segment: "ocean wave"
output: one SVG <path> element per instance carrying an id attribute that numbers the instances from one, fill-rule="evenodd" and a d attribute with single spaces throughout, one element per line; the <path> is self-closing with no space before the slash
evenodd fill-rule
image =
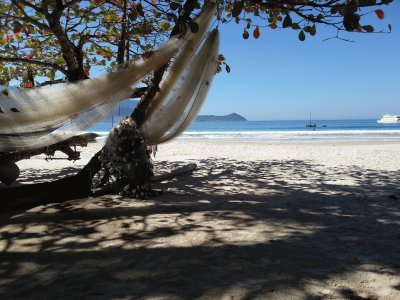
<path id="1" fill-rule="evenodd" d="M 337 141 L 344 140 L 348 141 L 349 140 L 393 140 L 400 139 L 400 130 L 342 130 L 320 131 L 314 131 L 238 131 L 234 132 L 218 131 L 212 131 L 202 132 L 198 131 L 190 132 L 184 132 L 180 139 L 207 139 L 228 140 L 232 139 L 239 140 L 260 140 L 293 141 L 306 141 L 333 140 Z"/>
<path id="2" fill-rule="evenodd" d="M 206 135 L 213 134 L 220 135 L 218 134 L 247 135 L 260 135 L 269 134 L 276 135 L 274 134 L 287 135 L 297 135 L 295 134 L 304 135 L 315 135 L 344 134 L 354 135 L 355 134 L 400 134 L 400 129 L 398 130 L 328 130 L 321 131 L 317 130 L 311 130 L 305 131 L 307 130 L 287 131 L 185 131 L 183 135 Z"/>
<path id="3" fill-rule="evenodd" d="M 191 140 L 234 140 L 275 141 L 304 142 L 311 141 L 363 141 L 376 140 L 387 141 L 400 140 L 400 130 L 326 130 L 322 131 L 302 130 L 297 130 L 293 131 L 185 131 L 178 139 Z M 99 139 L 105 139 L 109 133 L 108 131 L 95 131 L 93 132 L 100 135 Z"/>

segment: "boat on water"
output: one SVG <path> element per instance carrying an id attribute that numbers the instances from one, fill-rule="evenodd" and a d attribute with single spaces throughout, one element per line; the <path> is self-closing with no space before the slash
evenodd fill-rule
<path id="1" fill-rule="evenodd" d="M 315 128 L 317 125 L 316 124 L 311 122 L 311 112 L 310 115 L 310 119 L 309 123 L 305 125 L 306 127 L 311 128 Z"/>
<path id="2" fill-rule="evenodd" d="M 386 124 L 400 124 L 400 115 L 389 114 L 385 114 L 381 119 L 377 120 L 377 123 Z"/>

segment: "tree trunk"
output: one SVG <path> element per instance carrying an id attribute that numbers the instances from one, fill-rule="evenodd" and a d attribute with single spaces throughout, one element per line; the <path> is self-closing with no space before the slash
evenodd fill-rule
<path id="1" fill-rule="evenodd" d="M 86 197 L 91 195 L 91 182 L 90 177 L 83 173 L 78 173 L 78 174 L 70 177 L 66 177 L 55 181 L 43 183 L 27 185 L 9 188 L 4 188 L 0 190 L 0 208 L 1 210 L 28 205 L 37 205 L 52 202 L 62 202 L 66 200 Z"/>
<path id="2" fill-rule="evenodd" d="M 103 152 L 104 148 L 95 154 L 83 169 L 75 175 L 51 182 L 4 189 L 0 191 L 2 199 L 9 201 L 15 199 L 27 198 L 39 201 L 61 201 L 69 199 L 86 197 L 92 195 L 91 187 L 94 176 L 99 172 L 102 167 L 102 162 L 98 159 Z M 54 15 L 48 14 L 46 17 L 53 32 L 57 37 L 60 43 L 64 59 L 68 67 L 67 76 L 70 81 L 75 81 L 87 78 L 83 69 L 83 56 L 79 48 L 69 41 L 62 29 L 58 15 Z M 149 174 L 153 174 L 153 168 L 146 161 L 150 159 L 150 153 L 147 148 L 145 143 L 138 143 L 136 151 L 140 154 L 141 163 L 137 164 L 136 168 L 131 169 L 128 175 L 129 181 L 137 186 L 143 186 L 144 183 L 148 183 L 151 179 Z M 155 71 L 155 75 L 146 91 L 142 97 L 139 104 L 131 115 L 136 127 L 140 127 L 143 120 L 143 115 L 150 102 L 158 91 L 158 86 L 168 65 L 164 65 L 160 69 Z M 187 0 L 183 7 L 184 9 L 184 14 L 180 16 L 171 33 L 171 37 L 185 30 L 187 22 L 197 2 L 193 0 Z M 126 38 L 122 33 L 121 38 L 121 42 Z M 141 195 L 141 189 L 138 194 L 134 195 L 136 197 Z M 125 48 L 122 43 L 119 48 Z M 142 174 L 147 174 L 144 178 Z"/>
<path id="3" fill-rule="evenodd" d="M 61 15 L 62 13 L 62 9 L 54 11 L 53 13 L 47 13 L 46 16 L 47 22 L 48 20 L 49 27 L 56 37 L 60 45 L 63 58 L 67 66 L 67 77 L 70 82 L 73 82 L 88 78 L 84 71 L 83 62 L 83 54 L 80 47 L 77 47 L 74 43 L 70 41 L 60 22 Z"/>

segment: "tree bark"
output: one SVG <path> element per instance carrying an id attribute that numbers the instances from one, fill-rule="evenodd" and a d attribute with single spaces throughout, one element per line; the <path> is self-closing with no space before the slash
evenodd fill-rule
<path id="1" fill-rule="evenodd" d="M 92 195 L 91 187 L 93 178 L 101 168 L 101 163 L 98 158 L 103 150 L 99 150 L 91 159 L 82 170 L 72 177 L 67 177 L 53 182 L 36 184 L 19 187 L 3 189 L 0 191 L 1 199 L 14 200 L 20 198 L 27 198 L 39 201 L 47 201 L 52 200 L 57 201 L 61 201 L 69 199 L 80 198 Z M 71 81 L 75 81 L 86 78 L 83 68 L 83 57 L 78 47 L 71 43 L 62 28 L 60 21 L 60 16 L 55 12 L 52 14 L 47 14 L 46 17 L 53 32 L 57 37 L 60 43 L 64 59 L 68 67 L 67 74 L 67 78 Z M 140 103 L 130 115 L 139 128 L 143 120 L 143 115 L 147 107 L 152 99 L 159 90 L 158 86 L 168 65 L 164 65 L 160 69 L 156 70 L 150 85 L 142 97 Z M 189 19 L 192 12 L 195 8 L 196 0 L 187 0 L 183 7 L 184 12 L 178 19 L 171 33 L 171 36 L 182 33 L 187 26 L 184 26 Z M 142 169 L 139 174 L 143 172 Z"/>
<path id="2" fill-rule="evenodd" d="M 81 48 L 76 46 L 75 44 L 70 41 L 61 24 L 60 20 L 63 7 L 60 7 L 59 10 L 55 10 L 51 14 L 47 12 L 46 14 L 46 18 L 49 24 L 49 28 L 54 34 L 59 42 L 63 58 L 66 63 L 67 67 L 67 71 L 66 72 L 68 80 L 71 82 L 89 78 L 87 77 L 84 71 L 83 62 L 83 54 Z"/>
<path id="3" fill-rule="evenodd" d="M 76 175 L 63 178 L 55 181 L 43 183 L 27 185 L 9 188 L 0 189 L 0 209 L 10 208 L 19 206 L 23 206 L 27 204 L 36 205 L 52 202 L 62 202 L 67 200 L 86 197 L 92 194 L 90 186 L 91 186 L 91 181 L 85 172 L 80 172 Z"/>

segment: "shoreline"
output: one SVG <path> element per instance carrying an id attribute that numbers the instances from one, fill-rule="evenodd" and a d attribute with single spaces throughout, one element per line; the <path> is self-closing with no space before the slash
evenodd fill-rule
<path id="1" fill-rule="evenodd" d="M 312 141 L 308 140 L 303 142 L 302 141 L 274 140 L 267 140 L 245 139 L 199 139 L 194 138 L 188 139 L 182 138 L 178 138 L 174 140 L 166 143 L 182 142 L 183 143 L 211 143 L 209 144 L 217 143 L 230 143 L 247 145 L 250 144 L 257 144 L 264 145 L 268 144 L 275 145 L 281 145 L 304 146 L 323 146 L 321 145 L 330 146 L 353 145 L 387 145 L 400 144 L 400 139 L 396 140 L 381 140 L 377 139 L 365 140 L 345 140 L 341 139 L 335 140 L 330 139 L 322 140 L 318 140 Z"/>
<path id="2" fill-rule="evenodd" d="M 230 143 L 247 144 L 251 143 L 262 144 L 276 144 L 303 145 L 333 145 L 337 144 L 341 145 L 346 144 L 356 145 L 369 144 L 395 144 L 400 143 L 400 136 L 398 137 L 388 139 L 383 137 L 367 138 L 320 138 L 322 139 L 314 138 L 303 138 L 305 139 L 295 138 L 290 139 L 288 138 L 254 138 L 246 137 L 232 138 L 234 137 L 229 138 L 197 137 L 189 138 L 180 136 L 171 141 L 165 143 L 177 142 L 198 143 L 200 142 L 205 143 Z M 93 132 L 100 135 L 97 139 L 97 142 L 104 143 L 108 135 L 108 132 Z"/>
<path id="3" fill-rule="evenodd" d="M 315 131 L 303 130 L 305 131 L 247 131 L 187 131 L 173 141 L 193 142 L 203 142 L 207 141 L 214 142 L 255 143 L 286 144 L 296 144 L 300 145 L 307 144 L 357 144 L 380 143 L 395 143 L 400 142 L 400 129 L 398 130 L 349 130 Z M 102 131 L 92 131 L 100 136 L 99 141 L 104 139 L 108 136 L 108 132 Z"/>

